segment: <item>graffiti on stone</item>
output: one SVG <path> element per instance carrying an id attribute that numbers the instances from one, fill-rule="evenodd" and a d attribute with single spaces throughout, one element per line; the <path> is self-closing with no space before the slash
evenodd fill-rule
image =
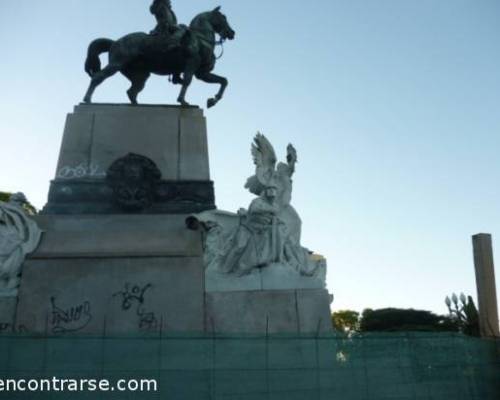
<path id="1" fill-rule="evenodd" d="M 133 310 L 138 318 L 138 326 L 140 330 L 147 331 L 156 331 L 158 327 L 158 320 L 154 312 L 147 311 L 145 307 L 146 293 L 153 285 L 149 283 L 143 286 L 126 283 L 123 290 L 120 291 L 113 294 L 113 297 L 121 297 L 121 310 L 126 311 Z"/>
<path id="2" fill-rule="evenodd" d="M 106 176 L 106 172 L 104 171 L 96 164 L 91 163 L 91 164 L 82 163 L 74 167 L 68 166 L 62 167 L 57 173 L 57 179 L 67 179 L 90 178 L 103 178 Z"/>
<path id="3" fill-rule="evenodd" d="M 129 310 L 132 306 L 135 303 L 140 305 L 144 304 L 145 296 L 146 291 L 152 287 L 152 285 L 148 284 L 142 287 L 138 285 L 131 285 L 128 283 L 126 283 L 123 290 L 115 293 L 112 297 L 121 296 L 122 298 L 122 310 Z"/>
<path id="4" fill-rule="evenodd" d="M 55 297 L 51 297 L 51 305 L 52 307 L 50 323 L 52 333 L 57 334 L 73 332 L 77 332 L 85 328 L 89 324 L 92 319 L 91 306 L 89 301 L 85 301 L 79 304 L 64 308 L 57 306 Z"/>
<path id="5" fill-rule="evenodd" d="M 147 312 L 143 310 L 140 306 L 137 310 L 137 314 L 139 317 L 139 329 L 146 331 L 156 331 L 158 326 L 158 321 L 154 313 L 152 312 Z"/>
<path id="6" fill-rule="evenodd" d="M 0 334 L 9 333 L 16 333 L 18 334 L 29 333 L 27 327 L 21 324 L 22 325 L 15 326 L 14 324 L 10 323 L 0 323 Z"/>

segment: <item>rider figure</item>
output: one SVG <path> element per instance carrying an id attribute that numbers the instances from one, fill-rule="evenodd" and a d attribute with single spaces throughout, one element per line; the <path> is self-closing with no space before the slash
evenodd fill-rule
<path id="1" fill-rule="evenodd" d="M 154 30 L 150 32 L 153 35 L 162 35 L 162 34 L 170 36 L 177 30 L 177 19 L 175 14 L 172 9 L 171 2 L 170 0 L 154 0 L 150 7 L 150 12 L 156 17 L 157 24 Z"/>
<path id="2" fill-rule="evenodd" d="M 179 47 L 183 47 L 185 51 L 189 51 L 190 38 L 188 27 L 182 24 L 178 25 L 176 16 L 172 9 L 171 2 L 170 0 L 154 0 L 150 7 L 151 13 L 155 16 L 157 23 L 156 28 L 149 33 L 152 35 L 161 37 L 167 39 L 167 50 L 173 50 Z"/>
<path id="3" fill-rule="evenodd" d="M 166 51 L 170 51 L 181 48 L 186 52 L 191 51 L 189 44 L 189 33 L 188 28 L 184 25 L 178 25 L 177 18 L 172 9 L 171 0 L 154 0 L 150 7 L 150 12 L 155 16 L 157 23 L 156 28 L 149 33 L 152 35 L 167 39 Z M 172 82 L 175 84 L 181 84 L 182 80 L 179 73 L 174 73 L 172 77 Z"/>

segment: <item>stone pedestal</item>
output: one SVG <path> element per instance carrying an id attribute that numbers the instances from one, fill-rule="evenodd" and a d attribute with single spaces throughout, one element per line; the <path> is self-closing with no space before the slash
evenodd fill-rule
<path id="1" fill-rule="evenodd" d="M 228 333 L 269 333 L 310 334 L 323 333 L 332 331 L 331 315 L 329 307 L 330 299 L 328 292 L 323 289 L 302 289 L 300 290 L 271 290 L 228 292 L 214 292 L 206 293 L 206 324 L 209 331 Z"/>
<path id="2" fill-rule="evenodd" d="M 111 105 L 99 104 L 97 105 L 78 105 L 67 118 L 55 178 L 51 183 L 48 203 L 42 212 L 46 214 L 93 214 L 122 212 L 113 204 L 113 191 L 106 179 L 106 174 L 112 163 L 130 153 L 145 157 L 153 162 L 161 174 L 161 179 L 154 189 L 154 203 L 142 213 L 182 213 L 197 212 L 215 208 L 213 184 L 210 180 L 207 141 L 206 123 L 202 110 L 196 107 Z"/>
<path id="3" fill-rule="evenodd" d="M 14 326 L 16 308 L 17 304 L 17 296 L 9 297 L 0 297 L 0 333 L 12 333 L 15 329 L 15 324 Z"/>
<path id="4" fill-rule="evenodd" d="M 472 237 L 473 244 L 476 281 L 478 297 L 479 321 L 481 336 L 500 336 L 499 325 L 494 267 L 491 235 L 487 234 L 477 234 Z"/>
<path id="5" fill-rule="evenodd" d="M 35 218 L 45 232 L 39 247 L 24 264 L 15 327 L 22 327 L 23 332 L 52 335 L 79 334 L 105 336 L 120 334 L 130 335 L 179 333 L 258 334 L 269 333 L 312 334 L 331 332 L 330 299 L 326 289 L 207 291 L 206 285 L 201 232 L 186 229 L 183 215 L 43 215 Z"/>
<path id="6" fill-rule="evenodd" d="M 328 294 L 318 282 L 306 286 L 298 280 L 288 279 L 288 285 L 282 285 L 284 274 L 278 270 L 259 272 L 259 284 L 254 287 L 242 283 L 242 290 L 215 282 L 206 283 L 202 232 L 189 230 L 186 225 L 188 215 L 215 208 L 213 188 L 209 173 L 206 125 L 202 110 L 195 107 L 102 105 L 79 105 L 67 119 L 55 178 L 51 183 L 48 203 L 36 221 L 44 233 L 40 245 L 24 263 L 14 326 L 35 334 L 54 335 L 92 335 L 96 336 L 183 333 L 278 333 L 313 333 L 331 330 Z M 129 209 L 131 199 L 144 199 Z M 0 300 L 0 315 L 15 316 L 2 311 L 3 304 Z"/>
<path id="7" fill-rule="evenodd" d="M 184 217 L 171 215 L 136 215 L 70 216 L 42 216 L 37 218 L 40 227 L 46 231 L 39 248 L 24 265 L 17 312 L 17 325 L 22 325 L 30 332 L 46 334 L 87 334 L 100 335 L 172 332 L 204 332 L 204 272 L 202 259 L 201 236 L 184 228 Z"/>

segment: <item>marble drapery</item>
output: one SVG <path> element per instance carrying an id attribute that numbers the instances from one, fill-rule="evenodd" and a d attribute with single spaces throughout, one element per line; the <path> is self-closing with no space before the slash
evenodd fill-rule
<path id="1" fill-rule="evenodd" d="M 26 201 L 25 195 L 18 193 L 11 196 L 10 202 L 0 202 L 0 296 L 7 296 L 16 295 L 20 279 L 21 268 L 27 254 L 33 252 L 37 247 L 41 239 L 42 232 L 34 220 L 29 217 L 23 206 Z"/>

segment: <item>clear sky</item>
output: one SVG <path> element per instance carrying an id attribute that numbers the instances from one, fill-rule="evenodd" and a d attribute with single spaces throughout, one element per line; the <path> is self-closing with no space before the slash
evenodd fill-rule
<path id="1" fill-rule="evenodd" d="M 294 205 L 303 218 L 303 244 L 328 257 L 328 287 L 335 295 L 334 308 L 414 307 L 445 313 L 444 297 L 454 291 L 476 295 L 470 235 L 480 232 L 493 233 L 498 266 L 500 262 L 500 2 L 496 0 L 313 0 L 308 2 L 293 0 L 171 0 L 180 22 L 188 23 L 195 14 L 220 5 L 236 32 L 236 40 L 227 43 L 215 71 L 228 77 L 230 82 L 225 99 L 215 108 L 207 111 L 211 168 L 219 208 L 234 211 L 250 202 L 252 197 L 242 186 L 253 170 L 249 145 L 257 129 L 267 135 L 283 158 L 288 141 L 296 146 L 300 161 L 294 181 Z M 0 130 L 2 155 L 0 159 L 0 190 L 24 191 L 38 208 L 45 204 L 49 181 L 53 178 L 66 114 L 81 100 L 89 80 L 82 69 L 88 43 L 98 37 L 116 38 L 133 31 L 149 31 L 155 24 L 149 12 L 150 0 L 0 0 L 0 80 L 1 85 Z M 178 93 L 163 77 L 152 78 L 138 100 L 147 103 L 173 103 Z M 96 92 L 95 102 L 125 102 L 128 80 L 118 75 L 104 83 Z M 217 87 L 195 82 L 188 93 L 188 100 L 199 105 L 214 94 Z"/>

